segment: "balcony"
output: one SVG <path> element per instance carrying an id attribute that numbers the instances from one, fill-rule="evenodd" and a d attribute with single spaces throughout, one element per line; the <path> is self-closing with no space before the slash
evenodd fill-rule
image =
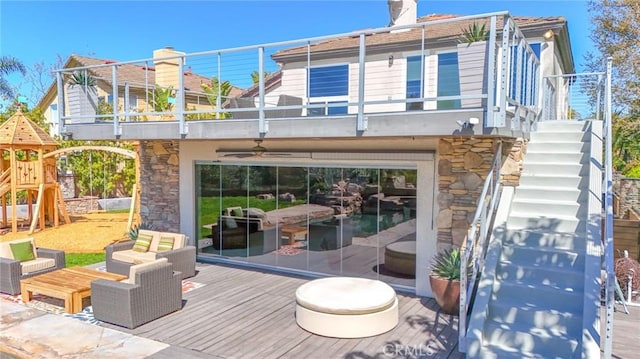
<path id="1" fill-rule="evenodd" d="M 57 71 L 58 122 L 65 137 L 81 140 L 116 139 L 128 140 L 155 139 L 327 138 L 469 135 L 495 135 L 518 136 L 533 127 L 541 112 L 541 64 L 527 37 L 540 31 L 541 24 L 529 23 L 521 31 L 518 21 L 505 12 L 422 21 L 409 25 L 359 31 L 350 33 L 187 54 L 169 48 L 155 51 L 154 58 L 122 62 L 107 61 Z M 459 44 L 461 30 L 474 23 L 486 24 L 487 40 L 470 44 Z M 69 79 L 83 73 L 85 81 L 70 86 Z"/>

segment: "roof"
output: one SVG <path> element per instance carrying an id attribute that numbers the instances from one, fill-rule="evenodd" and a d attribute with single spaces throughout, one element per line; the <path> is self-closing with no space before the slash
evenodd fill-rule
<path id="1" fill-rule="evenodd" d="M 462 20 L 453 22 L 437 23 L 427 26 L 424 35 L 431 43 L 456 42 L 464 29 L 475 23 L 489 27 L 490 17 Z M 405 31 L 374 33 L 366 36 L 367 51 L 375 51 L 376 47 L 387 49 L 384 45 L 419 42 L 423 35 L 422 28 L 418 27 Z M 341 50 L 357 50 L 359 46 L 359 36 L 347 36 L 312 44 L 309 49 L 313 53 L 335 53 Z M 511 16 L 523 33 L 530 29 L 545 29 L 563 27 L 567 20 L 563 17 L 533 17 Z M 307 54 L 307 45 L 286 49 L 273 54 L 272 58 L 276 61 L 292 61 L 294 57 Z M 458 15 L 440 14 L 433 14 L 416 19 L 418 23 L 422 23 L 458 17 Z M 500 16 L 497 22 L 498 29 L 502 27 L 504 18 Z M 539 33 L 538 37 L 542 36 L 543 32 Z"/>
<path id="2" fill-rule="evenodd" d="M 155 83 L 155 66 L 144 66 L 130 63 L 118 64 L 117 78 L 119 83 L 129 82 L 132 88 L 143 88 L 146 82 L 153 84 Z M 72 54 L 66 62 L 63 68 L 67 68 L 113 64 L 117 63 L 120 61 L 105 59 L 99 59 Z M 184 86 L 186 90 L 197 91 L 201 91 L 201 83 L 211 83 L 211 78 L 191 72 L 191 70 L 184 71 Z M 102 81 L 111 83 L 112 73 L 112 66 L 102 66 L 89 69 L 90 73 Z M 40 108 L 44 104 L 50 103 L 57 92 L 55 80 L 39 103 Z M 237 87 L 233 86 L 231 92 L 231 97 L 240 94 L 243 90 Z"/>
<path id="3" fill-rule="evenodd" d="M 54 139 L 38 126 L 24 115 L 20 109 L 4 123 L 0 127 L 0 146 L 17 146 L 15 145 L 26 147 L 57 147 L 58 143 Z"/>

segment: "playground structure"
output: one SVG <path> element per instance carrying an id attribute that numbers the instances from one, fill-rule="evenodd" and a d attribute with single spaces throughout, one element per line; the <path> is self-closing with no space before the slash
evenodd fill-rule
<path id="1" fill-rule="evenodd" d="M 11 228 L 13 233 L 18 232 L 18 223 L 22 219 L 18 217 L 17 205 L 19 192 L 25 192 L 28 215 L 26 219 L 30 224 L 29 234 L 33 233 L 38 225 L 41 230 L 46 229 L 47 219 L 57 228 L 60 224 L 60 217 L 67 223 L 71 223 L 59 183 L 56 162 L 56 156 L 76 151 L 91 150 L 114 152 L 135 160 L 137 169 L 138 161 L 136 152 L 120 148 L 101 146 L 82 146 L 57 149 L 59 143 L 18 110 L 12 117 L 0 126 L 0 150 L 2 154 L 0 161 L 0 194 L 2 206 L 2 228 L 8 227 L 7 198 L 6 194 L 10 192 L 11 205 Z M 132 202 L 129 215 L 128 228 L 132 225 L 134 212 L 138 198 L 136 185 L 134 185 Z M 139 176 L 138 170 L 136 170 L 136 184 Z"/>

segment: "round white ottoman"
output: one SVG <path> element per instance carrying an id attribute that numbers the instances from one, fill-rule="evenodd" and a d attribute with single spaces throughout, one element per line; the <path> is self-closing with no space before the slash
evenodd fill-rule
<path id="1" fill-rule="evenodd" d="M 379 335 L 392 329 L 398 324 L 398 302 L 395 291 L 387 284 L 377 280 L 348 277 L 332 277 L 313 280 L 299 287 L 296 292 L 296 320 L 299 326 L 312 333 L 324 336 L 338 338 L 359 338 Z"/>
<path id="2" fill-rule="evenodd" d="M 396 273 L 414 276 L 415 274 L 416 260 L 416 241 L 402 241 L 400 242 L 395 242 L 390 244 L 385 247 L 385 255 L 384 267 L 389 270 Z"/>

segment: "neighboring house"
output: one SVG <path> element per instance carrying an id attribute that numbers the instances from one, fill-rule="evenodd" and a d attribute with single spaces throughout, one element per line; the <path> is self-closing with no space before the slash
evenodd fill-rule
<path id="1" fill-rule="evenodd" d="M 183 54 L 170 48 L 165 48 L 154 51 L 154 59 L 139 63 L 118 64 L 117 89 L 118 95 L 116 99 L 120 113 L 126 107 L 129 116 L 128 120 L 152 120 L 159 117 L 148 113 L 154 112 L 154 105 L 158 92 L 154 90 L 156 86 L 165 90 L 172 88 L 173 98 L 178 87 L 178 65 L 176 59 L 157 60 Z M 114 60 L 99 59 L 74 54 L 70 56 L 64 65 L 63 69 L 82 69 L 64 73 L 65 81 L 65 106 L 72 112 L 77 108 L 79 113 L 69 113 L 68 123 L 80 123 L 112 120 L 111 116 L 96 117 L 96 115 L 106 115 L 113 106 L 114 100 L 113 74 L 109 65 L 119 63 Z M 214 107 L 209 102 L 205 93 L 202 88 L 202 84 L 211 85 L 212 78 L 193 73 L 189 67 L 183 70 L 182 82 L 186 92 L 185 101 L 185 108 L 189 110 L 210 110 Z M 44 113 L 50 134 L 55 135 L 61 135 L 63 128 L 58 121 L 58 112 L 59 106 L 58 89 L 55 81 L 50 87 L 38 104 Z M 74 72 L 84 72 L 87 67 L 89 76 L 96 80 L 94 95 L 85 95 L 77 101 L 86 102 L 87 106 L 74 106 L 73 101 L 70 97 L 70 84 L 69 79 Z M 243 91 L 239 88 L 232 86 L 230 96 L 235 96 Z M 175 107 L 175 99 L 164 99 Z M 162 99 L 157 99 L 159 104 Z"/>
<path id="2" fill-rule="evenodd" d="M 562 112 L 569 80 L 543 77 L 575 72 L 566 19 L 562 18 L 513 17 L 503 13 L 465 17 L 434 15 L 416 18 L 415 1 L 405 1 L 410 9 L 392 21 L 394 27 L 359 31 L 351 34 L 293 41 L 286 48 L 268 44 L 242 49 L 219 50 L 192 55 L 213 57 L 211 72 L 226 81 L 230 72 L 247 75 L 256 69 L 270 73 L 251 88 L 220 105 L 208 119 L 187 121 L 185 112 L 171 111 L 171 121 L 121 121 L 113 125 L 64 123 L 65 131 L 75 139 L 90 140 L 105 139 L 140 140 L 141 217 L 158 229 L 184 232 L 199 248 L 199 259 L 230 262 L 306 274 L 363 276 L 384 280 L 405 291 L 431 296 L 427 269 L 433 255 L 442 248 L 462 245 L 475 212 L 482 187 L 498 148 L 502 148 L 504 178 L 513 185 L 518 183 L 521 146 L 541 117 L 555 118 L 555 112 Z M 407 251 L 416 253 L 408 265 L 414 268 L 415 276 L 397 275 L 385 269 L 385 247 L 392 242 L 410 241 Z M 459 43 L 464 29 L 475 23 L 485 24 L 489 39 L 472 45 Z M 126 65 L 104 64 L 99 70 L 122 77 Z M 189 92 L 177 92 L 176 97 L 188 102 Z M 246 210 L 259 207 L 278 211 Z M 195 75 L 184 75 L 184 83 Z M 56 98 L 50 93 L 46 103 Z M 195 61 L 187 54 L 184 61 Z M 73 71 L 67 65 L 62 72 Z"/>

